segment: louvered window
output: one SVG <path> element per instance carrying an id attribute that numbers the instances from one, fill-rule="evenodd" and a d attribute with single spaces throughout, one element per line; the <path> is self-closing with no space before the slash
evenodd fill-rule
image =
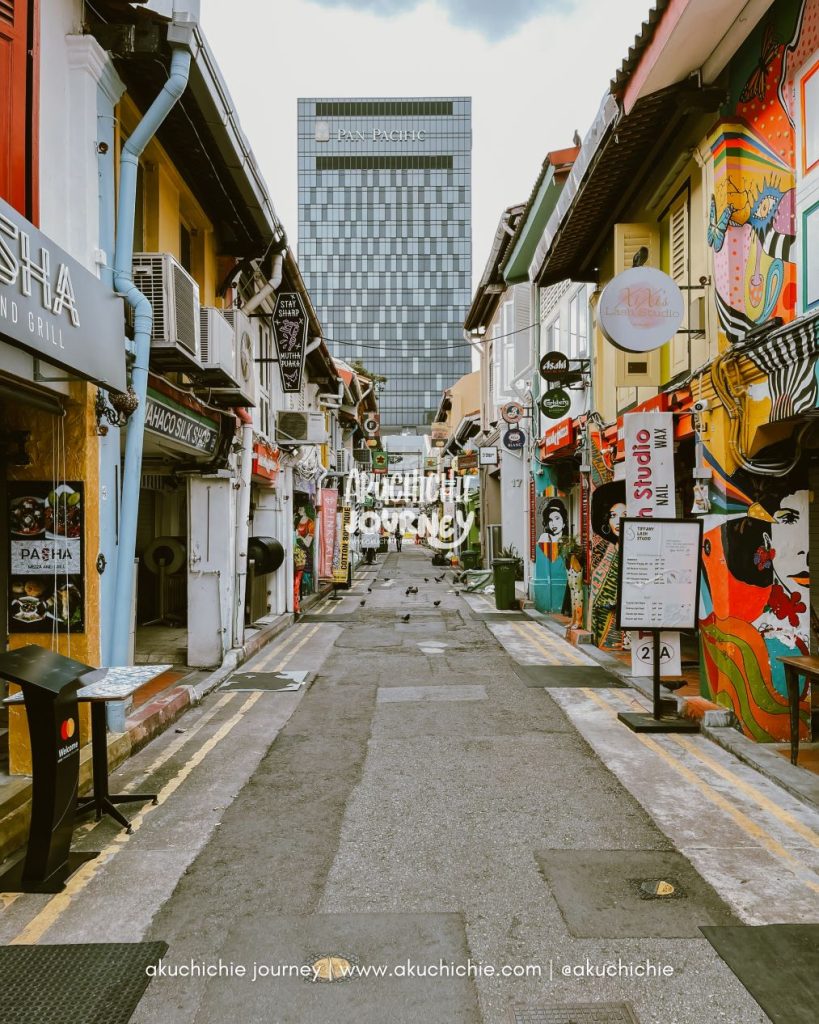
<path id="1" fill-rule="evenodd" d="M 15 10 L 15 4 L 14 0 L 0 0 L 0 21 L 4 21 L 10 24 L 14 24 Z"/>
<path id="2" fill-rule="evenodd" d="M 667 217 L 669 274 L 678 285 L 687 287 L 689 283 L 689 197 L 687 188 L 673 204 Z M 670 374 L 672 378 L 688 371 L 690 367 L 690 358 L 689 335 L 679 332 L 670 342 Z M 684 287 L 683 295 L 687 309 L 690 292 Z M 688 319 L 686 315 L 681 326 L 687 329 Z"/>
<path id="3" fill-rule="evenodd" d="M 637 356 L 617 350 L 616 366 L 617 410 L 627 408 L 638 401 L 638 388 L 656 387 L 659 383 L 660 369 L 659 350 Z M 649 252 L 645 262 L 648 266 L 659 267 L 659 233 L 654 225 L 646 223 L 619 223 L 614 225 L 614 275 L 634 266 L 634 257 L 644 248 Z"/>

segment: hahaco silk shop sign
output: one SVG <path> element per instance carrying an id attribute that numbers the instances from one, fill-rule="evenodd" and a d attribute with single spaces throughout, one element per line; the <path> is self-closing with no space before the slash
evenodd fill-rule
<path id="1" fill-rule="evenodd" d="M 624 414 L 622 430 L 624 444 L 627 515 L 631 517 L 650 518 L 675 518 L 674 424 L 672 412 L 637 412 Z M 631 631 L 632 675 L 651 676 L 653 668 L 653 641 L 650 633 Z M 681 675 L 680 634 L 665 631 L 661 636 L 661 672 L 665 675 Z"/>
<path id="2" fill-rule="evenodd" d="M 126 388 L 123 303 L 120 297 L 0 198 L 0 337 L 57 367 L 112 390 L 124 392 Z"/>

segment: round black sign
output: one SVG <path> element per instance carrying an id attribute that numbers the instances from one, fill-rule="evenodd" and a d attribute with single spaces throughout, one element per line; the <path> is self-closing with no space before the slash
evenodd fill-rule
<path id="1" fill-rule="evenodd" d="M 523 431 L 516 427 L 511 427 L 505 431 L 503 438 L 503 444 L 506 449 L 510 451 L 517 451 L 522 449 L 525 445 L 525 435 Z"/>
<path id="2" fill-rule="evenodd" d="M 569 370 L 569 358 L 562 353 L 555 351 L 546 353 L 541 359 L 539 368 L 541 377 L 547 382 L 556 383 L 560 383 L 564 382 Z"/>
<path id="3" fill-rule="evenodd" d="M 539 407 L 544 416 L 551 419 L 560 419 L 568 413 L 571 405 L 571 398 L 563 389 L 554 389 L 544 393 L 539 400 Z"/>

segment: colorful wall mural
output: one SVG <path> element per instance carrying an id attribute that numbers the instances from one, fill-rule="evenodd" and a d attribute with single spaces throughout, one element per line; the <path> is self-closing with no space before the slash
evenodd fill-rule
<path id="1" fill-rule="evenodd" d="M 759 475 L 737 466 L 739 461 L 718 422 L 711 421 L 711 429 L 700 435 L 712 474 L 709 490 L 710 512 L 705 517 L 700 633 L 702 695 L 734 711 L 746 734 L 761 741 L 785 741 L 789 736 L 787 692 L 779 655 L 810 653 L 809 537 L 809 503 L 806 462 L 793 463 L 796 447 L 792 439 L 756 453 L 755 464 L 780 463 L 779 475 Z M 795 123 L 793 83 L 799 69 L 819 46 L 819 0 L 782 0 L 775 4 L 730 64 L 731 97 L 726 115 L 709 139 L 714 163 L 714 185 L 707 236 L 711 253 L 722 348 L 743 340 L 749 331 L 778 317 L 786 326 L 796 318 Z M 746 357 L 765 377 L 754 393 L 756 404 L 743 404 L 743 429 L 748 440 L 765 422 L 786 420 L 817 406 L 816 368 L 819 345 L 814 324 L 776 330 Z M 800 734 L 810 735 L 809 695 L 801 708 Z"/>
<path id="2" fill-rule="evenodd" d="M 561 612 L 564 606 L 567 580 L 566 566 L 561 553 L 561 545 L 570 534 L 569 516 L 565 503 L 559 493 L 554 472 L 548 468 L 534 464 L 533 468 L 536 490 L 535 528 L 537 532 L 533 586 L 533 599 L 537 609 L 544 612 Z"/>
<path id="3" fill-rule="evenodd" d="M 294 533 L 294 611 L 299 613 L 301 597 L 314 590 L 316 514 L 315 507 L 307 496 L 297 492 L 295 496 Z"/>
<path id="4" fill-rule="evenodd" d="M 628 647 L 628 635 L 616 627 L 616 609 L 618 582 L 620 520 L 626 511 L 625 482 L 613 480 L 613 466 L 609 451 L 600 432 L 590 431 L 592 459 L 592 488 L 590 506 L 591 534 L 591 574 L 590 578 L 591 628 L 596 646 L 611 650 L 622 650 Z"/>

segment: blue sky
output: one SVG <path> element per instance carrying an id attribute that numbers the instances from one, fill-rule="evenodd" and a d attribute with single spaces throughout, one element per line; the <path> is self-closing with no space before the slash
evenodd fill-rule
<path id="1" fill-rule="evenodd" d="M 569 146 L 575 129 L 584 135 L 613 74 L 624 57 L 650 7 L 650 0 L 229 0 L 201 0 L 201 23 L 219 62 L 279 215 L 293 240 L 297 236 L 296 101 L 299 96 L 325 95 L 338 96 L 469 95 L 473 96 L 473 278 L 482 272 L 501 210 L 528 197 L 546 151 Z"/>

